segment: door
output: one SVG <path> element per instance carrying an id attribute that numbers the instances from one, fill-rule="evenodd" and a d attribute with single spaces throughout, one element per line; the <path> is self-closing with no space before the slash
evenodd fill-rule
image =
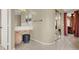
<path id="1" fill-rule="evenodd" d="M 7 41 L 8 37 L 8 25 L 7 27 L 8 19 L 7 15 L 8 17 L 7 13 L 7 9 L 2 9 L 1 12 L 1 28 L 2 26 L 1 31 L 1 46 L 5 49 L 9 48 L 8 47 Z"/>
<path id="2" fill-rule="evenodd" d="M 67 33 L 67 18 L 66 20 L 67 16 L 67 13 L 64 13 L 64 34 L 66 37 Z"/>

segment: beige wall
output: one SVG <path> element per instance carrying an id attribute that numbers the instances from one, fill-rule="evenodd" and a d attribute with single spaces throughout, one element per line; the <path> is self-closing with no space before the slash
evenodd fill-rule
<path id="1" fill-rule="evenodd" d="M 11 49 L 14 49 L 15 47 L 15 30 L 14 32 L 15 26 L 15 17 L 14 10 L 11 10 Z"/>
<path id="2" fill-rule="evenodd" d="M 43 25 L 43 29 L 42 34 L 43 32 L 43 39 L 42 37 L 43 41 L 43 42 L 50 43 L 54 41 L 56 39 L 54 33 L 55 35 L 55 21 L 54 23 L 55 19 L 55 15 L 54 10 L 46 10 L 46 12 L 44 14 L 43 19 L 44 17 Z"/>
<path id="3" fill-rule="evenodd" d="M 31 20 L 38 20 L 42 19 L 44 21 L 40 22 L 33 22 L 33 26 L 32 37 L 31 39 L 41 42 L 47 44 L 53 43 L 57 38 L 55 34 L 55 10 L 53 10 L 47 9 L 49 10 L 44 10 L 37 12 L 36 11 L 36 15 L 33 15 L 33 19 Z M 62 32 L 63 30 L 63 26 L 62 28 L 63 24 L 63 15 L 62 17 L 63 14 L 62 12 L 61 14 L 61 18 L 62 16 L 61 21 L 62 25 L 61 23 Z M 61 10 L 59 11 L 61 12 Z"/>
<path id="4" fill-rule="evenodd" d="M 38 12 L 37 11 L 36 15 L 33 16 L 33 20 L 38 20 L 42 19 L 44 21 L 40 22 L 33 22 L 33 26 L 32 39 L 35 40 L 45 43 L 50 43 L 56 39 L 54 34 L 55 32 L 55 26 L 54 22 L 55 18 L 54 20 L 55 16 L 54 18 L 54 10 L 43 10 Z"/>

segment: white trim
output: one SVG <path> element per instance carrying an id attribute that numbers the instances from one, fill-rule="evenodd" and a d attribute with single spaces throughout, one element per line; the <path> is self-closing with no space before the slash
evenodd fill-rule
<path id="1" fill-rule="evenodd" d="M 10 51 L 11 47 L 11 37 L 12 39 L 11 34 L 11 10 L 9 10 L 11 9 L 7 10 L 8 12 L 8 16 L 7 14 L 8 18 L 8 44 L 9 48 L 8 48 Z"/>
<path id="2" fill-rule="evenodd" d="M 55 41 L 54 41 L 50 43 L 39 41 L 40 40 L 30 39 L 37 42 L 43 45 L 52 45 L 56 43 Z"/>
<path id="3" fill-rule="evenodd" d="M 1 28 L 2 26 L 1 33 L 1 46 L 7 50 L 7 46 L 8 44 L 7 45 L 8 35 L 8 23 L 7 22 L 8 18 L 7 14 L 8 16 L 7 11 L 7 9 L 1 9 Z"/>

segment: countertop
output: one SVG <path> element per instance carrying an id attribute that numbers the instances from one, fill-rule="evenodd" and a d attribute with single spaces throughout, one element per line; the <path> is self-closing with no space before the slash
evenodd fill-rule
<path id="1" fill-rule="evenodd" d="M 15 31 L 22 31 L 33 30 L 33 27 L 31 26 L 16 26 L 15 29 Z"/>

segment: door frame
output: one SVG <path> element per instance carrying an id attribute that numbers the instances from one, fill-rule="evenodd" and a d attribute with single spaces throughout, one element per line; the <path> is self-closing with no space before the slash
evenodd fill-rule
<path id="1" fill-rule="evenodd" d="M 4 25 L 4 29 L 6 27 L 7 29 L 6 29 L 6 35 L 5 35 L 5 32 L 4 33 L 2 32 L 3 29 L 1 30 L 2 33 L 1 33 L 1 45 L 5 50 L 8 50 L 9 49 L 10 50 L 11 49 L 11 29 L 13 29 L 11 28 L 11 9 L 1 9 L 1 13 L 3 13 L 4 12 L 4 14 L 1 14 L 1 17 L 7 17 L 5 18 L 6 19 L 6 25 L 8 25 L 6 26 Z M 4 37 L 4 34 L 7 38 L 4 39 L 4 38 L 2 38 L 2 37 Z M 1 23 L 1 26 L 2 26 L 2 23 Z M 5 40 L 6 42 L 4 42 Z M 4 16 L 5 13 L 5 16 Z M 1 18 L 2 21 L 2 18 Z M 1 22 L 3 22 L 1 21 Z M 5 23 L 5 22 L 4 22 Z M 3 27 L 2 27 L 3 28 Z M 6 44 L 6 45 L 5 45 Z"/>

